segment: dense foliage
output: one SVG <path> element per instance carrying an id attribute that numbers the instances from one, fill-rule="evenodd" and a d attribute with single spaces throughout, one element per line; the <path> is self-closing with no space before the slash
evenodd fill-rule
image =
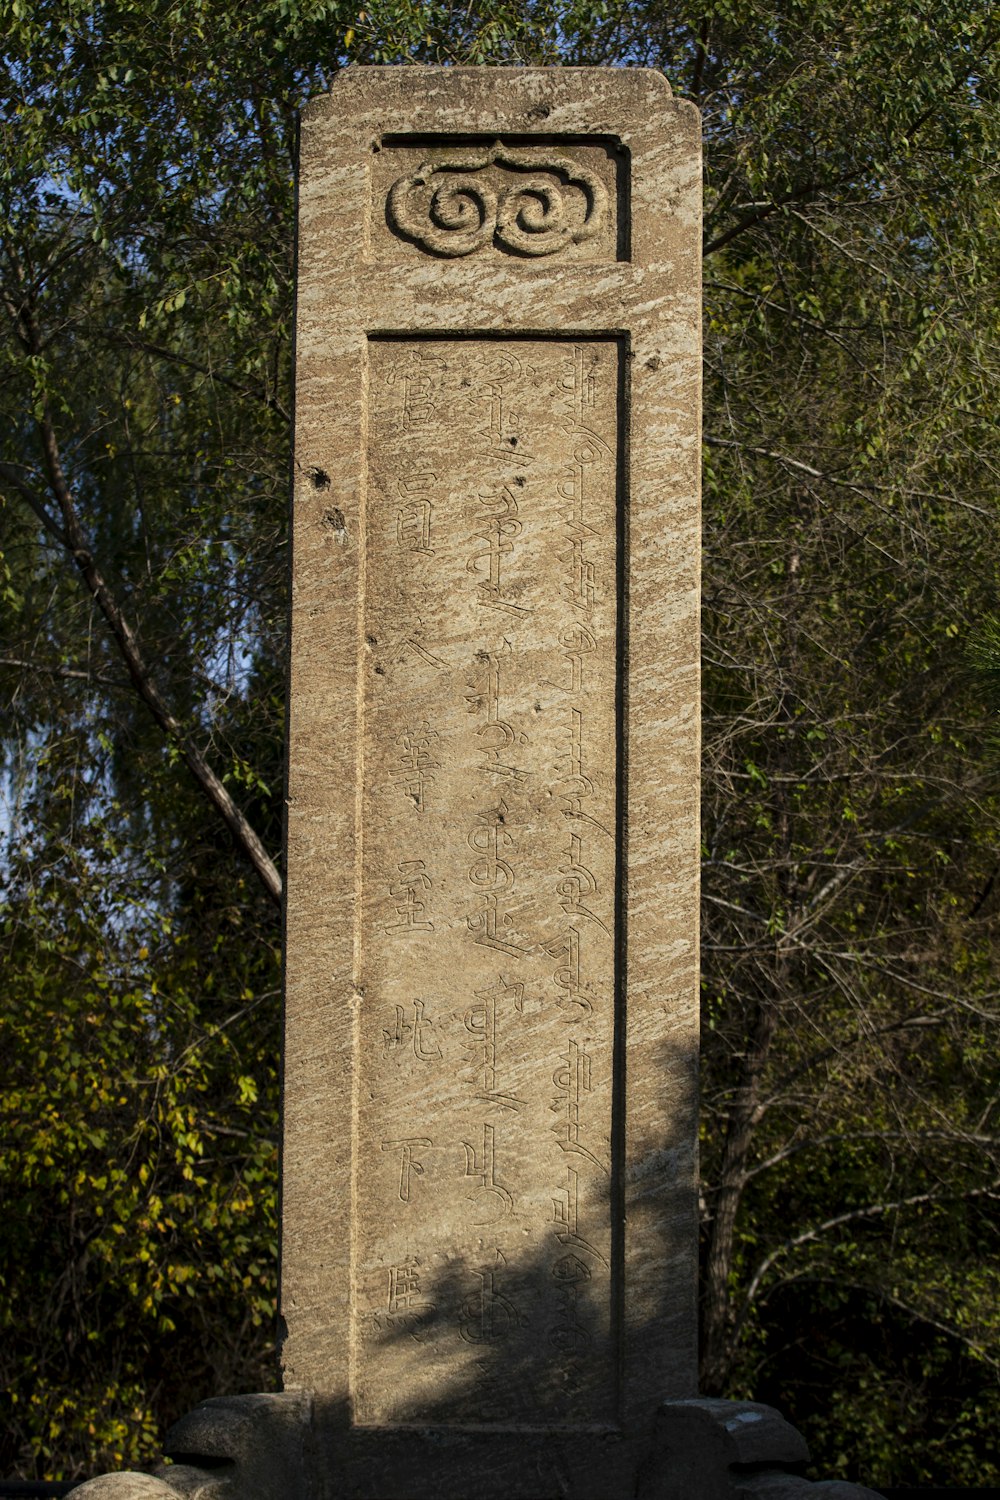
<path id="1" fill-rule="evenodd" d="M 91 1472 L 150 1459 L 163 1424 L 204 1394 L 272 1385 L 279 986 L 278 919 L 295 110 L 346 61 L 623 62 L 658 67 L 704 110 L 706 149 L 704 1388 L 776 1401 L 805 1428 L 821 1470 L 880 1483 L 1000 1483 L 990 1444 L 998 1413 L 996 976 L 1000 954 L 1000 767 L 989 696 L 967 664 L 966 640 L 998 607 L 996 384 L 998 313 L 996 22 L 983 0 L 782 0 L 774 5 L 395 0 L 358 10 L 339 0 L 184 0 L 0 0 L 5 45 L 0 114 L 0 550 L 3 809 L 0 1364 L 9 1402 L 0 1467 L 29 1477 Z"/>

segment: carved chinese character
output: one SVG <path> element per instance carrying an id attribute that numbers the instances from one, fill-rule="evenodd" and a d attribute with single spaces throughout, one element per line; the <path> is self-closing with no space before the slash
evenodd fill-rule
<path id="1" fill-rule="evenodd" d="M 429 426 L 435 414 L 440 362 L 425 356 L 420 352 L 411 350 L 406 358 L 393 365 L 386 373 L 386 382 L 399 392 L 401 400 L 400 427 L 404 435 Z"/>
<path id="2" fill-rule="evenodd" d="M 412 1003 L 413 1020 L 407 1019 L 408 1011 L 401 1005 L 395 1005 L 395 1025 L 390 1029 L 384 1028 L 382 1032 L 382 1053 L 387 1057 L 392 1053 L 411 1049 L 417 1061 L 427 1062 L 441 1057 L 441 1050 L 435 1036 L 433 1023 L 426 1017 L 424 1001 L 416 998 Z"/>
<path id="3" fill-rule="evenodd" d="M 437 476 L 429 471 L 409 477 L 402 477 L 396 481 L 399 500 L 396 521 L 397 544 L 400 549 L 413 553 L 431 554 L 431 524 L 434 508 L 430 493 Z"/>
<path id="4" fill-rule="evenodd" d="M 432 1148 L 433 1142 L 426 1138 L 412 1137 L 382 1141 L 382 1151 L 399 1150 L 399 1163 L 398 1197 L 406 1204 L 410 1201 L 413 1177 L 423 1177 L 425 1169 L 416 1152 Z"/>
<path id="5" fill-rule="evenodd" d="M 396 743 L 399 748 L 397 763 L 399 770 L 392 784 L 409 799 L 418 813 L 424 813 L 426 787 L 434 781 L 433 771 L 439 765 L 431 756 L 431 747 L 439 736 L 424 722 L 419 725 L 405 729 L 396 737 Z"/>
<path id="6" fill-rule="evenodd" d="M 415 859 L 399 862 L 397 866 L 400 878 L 389 886 L 389 894 L 395 901 L 394 910 L 399 920 L 386 926 L 385 932 L 403 935 L 434 930 L 433 922 L 425 916 L 426 904 L 421 898 L 422 894 L 431 890 L 433 882 L 426 872 L 424 860 Z"/>
<path id="7" fill-rule="evenodd" d="M 385 1307 L 374 1315 L 374 1325 L 377 1332 L 404 1330 L 417 1344 L 424 1341 L 426 1327 L 436 1312 L 436 1306 L 423 1295 L 418 1259 L 408 1255 L 403 1261 L 388 1268 L 388 1281 Z"/>

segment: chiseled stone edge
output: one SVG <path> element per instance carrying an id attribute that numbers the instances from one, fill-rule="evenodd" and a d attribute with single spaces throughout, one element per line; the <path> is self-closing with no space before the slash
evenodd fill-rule
<path id="1" fill-rule="evenodd" d="M 621 1125 L 620 1221 L 626 1290 L 614 1304 L 623 1337 L 620 1417 L 625 1438 L 649 1433 L 658 1400 L 695 1391 L 697 972 L 697 675 L 700 332 L 699 301 L 700 125 L 695 106 L 672 98 L 664 76 L 645 69 L 347 69 L 303 112 L 297 341 L 295 559 L 292 672 L 300 690 L 290 707 L 282 1271 L 285 1380 L 348 1408 L 352 1395 L 351 1234 L 354 1026 L 360 1000 L 355 985 L 355 890 L 341 875 L 356 860 L 356 804 L 334 806 L 324 793 L 330 781 L 354 785 L 358 726 L 356 569 L 361 533 L 363 473 L 352 457 L 366 420 L 364 331 L 373 327 L 396 335 L 629 334 L 629 661 L 633 711 L 628 720 L 628 970 L 623 1028 L 629 1088 Z M 600 264 L 543 258 L 515 265 L 504 256 L 384 265 L 372 259 L 369 179 L 372 140 L 399 130 L 421 136 L 616 136 L 631 156 L 628 258 Z M 319 767 L 306 752 L 318 743 L 326 748 Z M 323 693 L 316 690 L 316 662 L 323 663 Z"/>
<path id="2" fill-rule="evenodd" d="M 202 1403 L 173 1426 L 165 1439 L 166 1453 L 178 1461 L 158 1468 L 153 1475 L 130 1472 L 99 1476 L 72 1492 L 83 1500 L 167 1500 L 180 1495 L 192 1500 L 315 1500 L 329 1493 L 330 1481 L 321 1454 L 311 1441 L 313 1421 L 312 1402 L 306 1394 L 299 1392 L 216 1398 Z M 872 1489 L 842 1481 L 810 1481 L 794 1471 L 810 1459 L 806 1440 L 777 1410 L 764 1404 L 704 1398 L 664 1403 L 658 1411 L 654 1449 L 638 1477 L 637 1500 L 882 1500 Z M 631 1476 L 622 1474 L 622 1493 L 631 1488 Z"/>
<path id="3" fill-rule="evenodd" d="M 697 1397 L 664 1403 L 658 1411 L 653 1454 L 639 1477 L 637 1500 L 882 1500 L 872 1489 L 842 1481 L 811 1481 L 794 1471 L 809 1462 L 809 1448 L 803 1436 L 775 1408 L 759 1403 Z"/>

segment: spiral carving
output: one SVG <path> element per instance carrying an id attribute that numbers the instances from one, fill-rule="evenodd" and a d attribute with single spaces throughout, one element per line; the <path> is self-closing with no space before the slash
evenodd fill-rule
<path id="1" fill-rule="evenodd" d="M 434 175 L 432 168 L 422 167 L 415 175 L 398 179 L 390 191 L 387 208 L 390 223 L 398 232 L 436 254 L 448 257 L 460 257 L 474 252 L 492 239 L 497 215 L 496 197 L 487 185 L 465 175 L 447 176 L 435 186 L 428 179 Z"/>
<path id="2" fill-rule="evenodd" d="M 498 144 L 480 155 L 426 162 L 412 175 L 399 178 L 392 186 L 387 199 L 387 220 L 395 232 L 431 253 L 449 258 L 470 255 L 493 241 L 519 256 L 544 256 L 593 237 L 604 226 L 608 205 L 608 191 L 596 175 L 565 158 L 541 159 L 520 154 Z M 496 194 L 481 174 L 493 164 L 517 174 L 516 180 Z"/>
<path id="3" fill-rule="evenodd" d="M 531 256 L 552 254 L 565 243 L 570 233 L 566 220 L 566 207 L 561 186 L 541 176 L 531 176 L 513 186 L 503 195 L 498 208 L 496 233 L 501 242 L 511 249 Z"/>

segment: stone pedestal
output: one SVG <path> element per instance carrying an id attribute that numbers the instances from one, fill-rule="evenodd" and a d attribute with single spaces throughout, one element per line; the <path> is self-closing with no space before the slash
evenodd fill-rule
<path id="1" fill-rule="evenodd" d="M 373 1482 L 386 1471 L 386 1453 L 395 1441 L 388 1433 L 372 1442 L 364 1466 L 355 1452 L 350 1474 L 344 1471 L 344 1423 L 330 1422 L 330 1411 L 304 1395 L 233 1397 L 205 1402 L 168 1433 L 167 1452 L 175 1461 L 153 1475 L 125 1474 L 104 1476 L 74 1491 L 83 1500 L 168 1500 L 172 1495 L 197 1500 L 328 1500 L 341 1496 L 398 1493 Z M 880 1500 L 875 1491 L 840 1481 L 810 1482 L 800 1473 L 810 1457 L 804 1438 L 773 1409 L 759 1404 L 697 1398 L 663 1404 L 657 1414 L 653 1433 L 634 1472 L 606 1464 L 597 1482 L 584 1489 L 572 1471 L 571 1445 L 565 1445 L 566 1467 L 558 1466 L 554 1441 L 528 1484 L 524 1462 L 512 1479 L 531 1500 L 564 1500 L 582 1493 L 602 1495 L 603 1500 L 822 1500 Z M 465 1472 L 465 1488 L 454 1490 L 472 1500 L 484 1493 L 501 1493 L 499 1485 L 480 1487 L 480 1476 L 469 1468 L 469 1448 L 451 1453 L 447 1431 L 426 1432 L 425 1470 L 405 1492 L 431 1496 Z M 491 1445 L 485 1433 L 478 1448 L 482 1471 L 490 1468 Z"/>

